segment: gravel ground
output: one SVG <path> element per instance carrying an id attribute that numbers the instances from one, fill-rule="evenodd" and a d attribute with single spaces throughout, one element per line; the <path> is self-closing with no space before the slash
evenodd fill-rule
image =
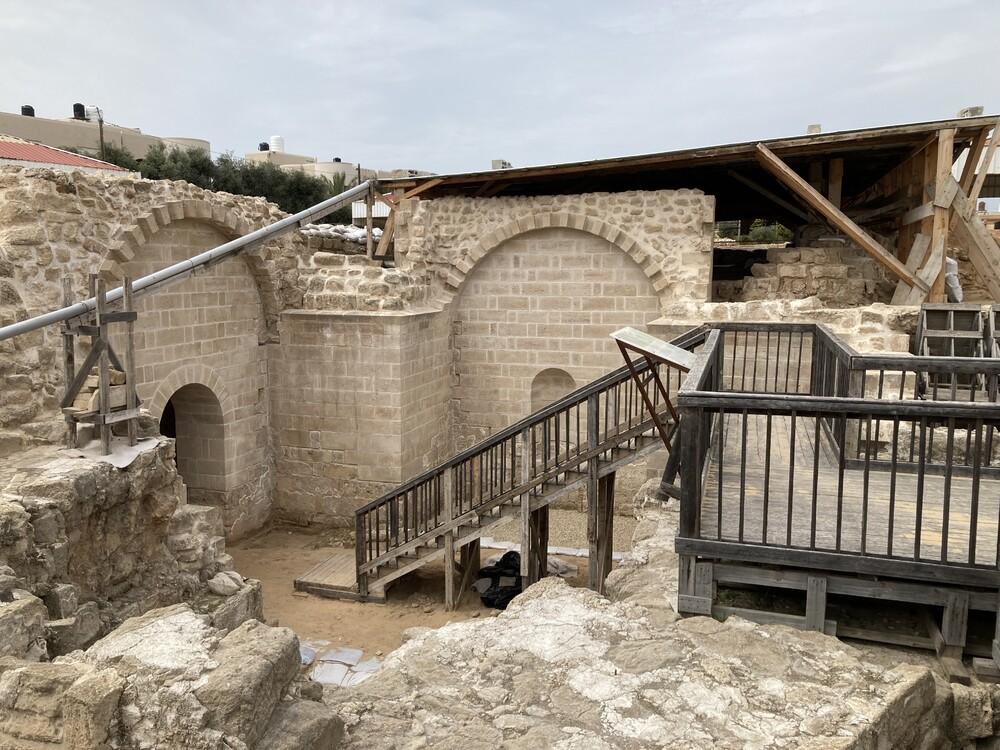
<path id="1" fill-rule="evenodd" d="M 550 509 L 549 547 L 562 547 L 587 548 L 587 514 L 572 510 Z M 614 552 L 625 552 L 631 548 L 631 540 L 637 523 L 635 517 L 616 515 L 614 519 Z M 491 537 L 497 541 L 520 542 L 520 522 L 516 518 L 492 531 Z"/>

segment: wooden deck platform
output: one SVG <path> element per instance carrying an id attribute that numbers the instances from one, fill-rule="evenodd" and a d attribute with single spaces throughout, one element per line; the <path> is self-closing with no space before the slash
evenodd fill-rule
<path id="1" fill-rule="evenodd" d="M 824 551 L 900 556 L 909 559 L 964 564 L 970 561 L 970 541 L 975 527 L 975 564 L 996 566 L 1000 515 L 1000 481 L 981 476 L 978 497 L 971 492 L 972 471 L 963 476 L 892 472 L 856 461 L 840 472 L 838 451 L 816 418 L 795 418 L 794 457 L 792 453 L 792 417 L 780 415 L 769 416 L 749 414 L 728 414 L 721 415 L 722 452 L 716 441 L 710 454 L 701 501 L 701 536 L 706 539 L 787 546 Z M 960 450 L 965 443 L 965 435 L 953 439 L 956 469 L 961 468 Z M 903 434 L 896 441 L 898 456 L 909 448 L 909 437 Z M 882 422 L 877 429 L 891 441 L 891 423 Z M 945 430 L 938 428 L 937 447 L 944 452 Z M 883 444 L 878 455 L 885 461 L 892 449 Z M 975 496 L 978 500 L 974 509 L 969 500 Z"/>
<path id="2" fill-rule="evenodd" d="M 295 590 L 308 592 L 323 597 L 356 601 L 362 600 L 357 588 L 356 555 L 354 548 L 337 550 L 329 559 L 309 569 L 294 581 Z M 376 584 L 369 587 L 368 595 L 363 600 L 381 603 L 386 602 L 386 587 Z"/>

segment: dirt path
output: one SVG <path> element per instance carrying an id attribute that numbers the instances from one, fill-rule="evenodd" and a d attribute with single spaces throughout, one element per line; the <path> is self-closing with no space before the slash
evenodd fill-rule
<path id="1" fill-rule="evenodd" d="M 483 606 L 474 592 L 467 592 L 457 610 L 449 612 L 444 609 L 442 564 L 430 565 L 404 578 L 390 589 L 387 604 L 358 603 L 324 598 L 293 591 L 293 580 L 307 569 L 331 556 L 334 542 L 327 536 L 282 528 L 275 528 L 226 548 L 234 559 L 236 569 L 244 576 L 260 580 L 263 588 L 265 619 L 277 618 L 280 625 L 292 628 L 303 641 L 328 640 L 332 646 L 345 645 L 362 649 L 367 657 L 387 653 L 400 645 L 404 630 L 414 626 L 439 627 L 447 623 L 482 616 L 492 616 L 496 611 Z M 577 575 L 566 580 L 574 586 L 586 586 L 586 558 L 560 558 L 578 568 Z M 483 562 L 497 551 L 483 549 Z"/>

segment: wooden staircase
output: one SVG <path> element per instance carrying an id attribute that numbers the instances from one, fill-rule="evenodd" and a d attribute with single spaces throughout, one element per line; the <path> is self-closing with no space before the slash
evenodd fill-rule
<path id="1" fill-rule="evenodd" d="M 433 562 L 445 560 L 445 602 L 452 607 L 479 567 L 479 540 L 499 525 L 521 519 L 522 576 L 530 583 L 545 572 L 548 541 L 548 507 L 567 493 L 585 491 L 588 501 L 589 572 L 592 586 L 600 590 L 611 565 L 614 481 L 617 469 L 666 446 L 644 401 L 650 403 L 670 438 L 678 427 L 652 376 L 655 370 L 671 399 L 680 387 L 682 373 L 663 364 L 640 361 L 634 364 L 639 376 L 633 380 L 626 366 L 606 375 L 412 479 L 356 511 L 356 540 L 352 580 L 347 563 L 318 565 L 295 581 L 295 588 L 328 597 L 383 601 L 388 585 Z M 701 326 L 675 339 L 672 344 L 691 350 L 703 343 L 707 329 Z"/>

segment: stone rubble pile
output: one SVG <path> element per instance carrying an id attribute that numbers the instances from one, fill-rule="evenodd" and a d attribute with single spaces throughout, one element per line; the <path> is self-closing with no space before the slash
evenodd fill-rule
<path id="1" fill-rule="evenodd" d="M 147 440 L 130 465 L 124 469 L 54 448 L 37 448 L 4 460 L 0 468 L 0 656 L 32 661 L 55 657 L 85 647 L 126 619 L 162 605 L 187 600 L 200 601 L 203 611 L 212 612 L 218 627 L 232 627 L 247 616 L 260 616 L 260 585 L 230 572 L 232 561 L 226 553 L 219 508 L 186 504 L 184 487 L 174 465 L 172 440 Z M 227 597 L 211 596 L 205 582 L 220 574 L 228 577 Z"/>
<path id="2" fill-rule="evenodd" d="M 347 729 L 346 747 L 369 748 L 461 747 L 470 750 L 502 747 L 575 749 L 610 748 L 760 749 L 773 748 L 864 750 L 967 748 L 997 732 L 1000 715 L 992 712 L 993 691 L 985 686 L 951 689 L 926 667 L 901 664 L 884 667 L 861 650 L 824 635 L 731 618 L 724 623 L 705 617 L 679 619 L 672 603 L 676 590 L 676 556 L 671 552 L 677 514 L 651 500 L 648 491 L 640 511 L 634 551 L 608 581 L 610 601 L 592 592 L 571 588 L 558 578 L 547 578 L 524 591 L 499 617 L 451 624 L 436 630 L 416 628 L 408 632 L 408 641 L 385 659 L 381 671 L 353 690 L 327 690 L 323 698 L 344 719 Z"/>
<path id="3" fill-rule="evenodd" d="M 197 614 L 184 603 L 134 617 L 84 651 L 77 651 L 49 663 L 8 666 L 0 675 L 0 748 L 59 748 L 93 750 L 114 747 L 202 750 L 274 750 L 308 748 L 325 750 L 337 747 L 342 725 L 328 709 L 316 700 L 320 692 L 296 681 L 299 675 L 299 645 L 295 634 L 286 628 L 272 628 L 250 618 L 228 632 L 213 627 L 208 616 Z"/>

